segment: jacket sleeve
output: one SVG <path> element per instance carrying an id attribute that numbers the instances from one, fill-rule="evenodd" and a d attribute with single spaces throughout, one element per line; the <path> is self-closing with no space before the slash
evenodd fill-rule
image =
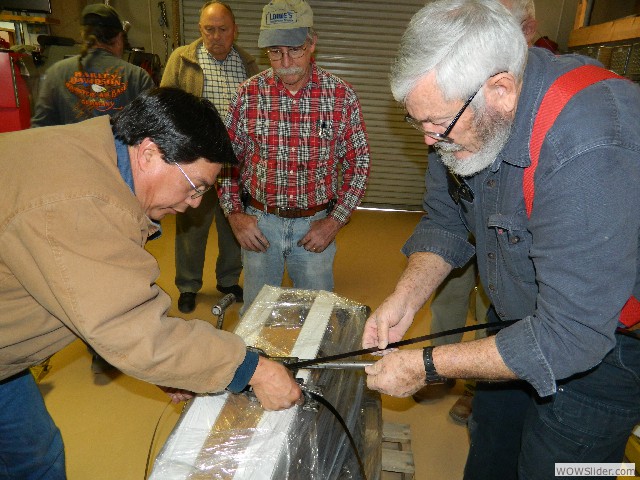
<path id="1" fill-rule="evenodd" d="M 105 359 L 126 374 L 151 383 L 199 392 L 221 391 L 228 386 L 246 355 L 245 343 L 236 335 L 215 329 L 210 323 L 198 320 L 187 321 L 166 315 L 171 303 L 169 296 L 155 284 L 159 271 L 155 258 L 143 248 L 146 237 L 146 217 L 136 212 L 95 195 L 52 202 L 21 214 L 4 233 L 3 244 L 9 254 L 5 261 L 23 285 L 29 285 L 29 293 L 47 313 L 89 344 Z"/>
<path id="2" fill-rule="evenodd" d="M 53 78 L 56 73 L 50 72 L 41 81 L 38 93 L 38 97 L 34 109 L 34 113 L 31 119 L 31 128 L 58 125 L 63 123 L 58 114 L 56 104 L 58 97 Z M 51 70 L 55 70 L 52 65 Z"/>
<path id="3" fill-rule="evenodd" d="M 230 103 L 228 112 L 225 118 L 225 123 L 234 151 L 239 163 L 235 165 L 225 164 L 218 178 L 219 186 L 218 190 L 220 205 L 222 209 L 227 216 L 231 213 L 243 212 L 243 207 L 241 201 L 241 186 L 243 165 L 250 160 L 246 145 L 248 141 L 246 133 L 246 121 L 244 117 L 245 106 L 247 91 L 241 86 Z"/>
<path id="4" fill-rule="evenodd" d="M 549 173 L 537 176 L 535 197 L 530 226 L 534 239 L 530 253 L 535 266 L 538 291 L 535 314 L 499 332 L 496 339 L 499 352 L 510 369 L 533 386 L 541 396 L 553 394 L 558 380 L 586 371 L 600 363 L 615 344 L 615 331 L 621 309 L 633 291 L 638 263 L 638 242 L 640 197 L 637 186 L 639 153 L 620 145 L 593 148 L 560 164 Z"/>
<path id="5" fill-rule="evenodd" d="M 160 84 L 161 87 L 173 87 L 180 88 L 179 75 L 180 55 L 178 50 L 175 50 L 170 56 L 165 66 Z"/>

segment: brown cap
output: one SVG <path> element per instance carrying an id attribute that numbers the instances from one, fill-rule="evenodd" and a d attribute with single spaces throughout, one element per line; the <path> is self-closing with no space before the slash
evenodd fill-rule
<path id="1" fill-rule="evenodd" d="M 116 10 L 109 6 L 102 4 L 90 4 L 85 7 L 82 12 L 82 17 L 81 24 L 89 26 L 99 26 L 112 28 L 124 31 L 123 23 Z"/>

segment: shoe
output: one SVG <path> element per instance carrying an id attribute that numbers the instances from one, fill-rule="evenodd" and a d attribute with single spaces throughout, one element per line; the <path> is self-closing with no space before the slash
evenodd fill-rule
<path id="1" fill-rule="evenodd" d="M 238 284 L 227 287 L 224 287 L 218 284 L 216 287 L 217 290 L 225 295 L 231 293 L 235 295 L 236 302 L 243 302 L 243 290 Z"/>
<path id="2" fill-rule="evenodd" d="M 194 311 L 195 305 L 196 293 L 190 292 L 182 292 L 179 297 L 178 302 L 178 308 L 180 312 L 185 313 L 189 313 Z"/>
<path id="3" fill-rule="evenodd" d="M 467 390 L 465 390 L 452 407 L 449 412 L 449 416 L 457 423 L 462 425 L 466 425 L 470 416 L 472 412 L 472 405 L 473 393 Z"/>
<path id="4" fill-rule="evenodd" d="M 445 383 L 428 385 L 422 388 L 413 394 L 412 397 L 416 403 L 428 403 L 435 400 L 443 398 L 456 384 L 456 379 L 445 379 Z"/>
<path id="5" fill-rule="evenodd" d="M 117 369 L 97 354 L 92 354 L 92 360 L 91 369 L 94 374 L 104 374 L 116 371 Z"/>

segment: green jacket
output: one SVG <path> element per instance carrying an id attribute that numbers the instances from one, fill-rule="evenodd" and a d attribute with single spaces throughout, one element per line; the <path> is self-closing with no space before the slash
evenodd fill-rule
<path id="1" fill-rule="evenodd" d="M 204 84 L 204 74 L 197 60 L 197 50 L 202 43 L 202 39 L 200 38 L 188 45 L 179 47 L 173 51 L 165 67 L 161 82 L 161 87 L 176 87 L 198 96 L 202 96 Z M 254 58 L 245 50 L 234 43 L 233 48 L 237 51 L 243 62 L 248 78 L 260 72 L 260 70 Z"/>

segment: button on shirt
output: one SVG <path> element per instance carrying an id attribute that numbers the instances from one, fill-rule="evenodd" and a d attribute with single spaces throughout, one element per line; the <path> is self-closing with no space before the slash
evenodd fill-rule
<path id="1" fill-rule="evenodd" d="M 570 55 L 555 56 L 541 49 L 531 48 L 511 137 L 491 167 L 465 180 L 476 197 L 472 203 L 462 200 L 460 207 L 452 201 L 448 193 L 445 167 L 436 155 L 430 156 L 425 199 L 425 216 L 403 248 L 404 254 L 426 251 L 438 254 L 455 267 L 463 266 L 475 252 L 467 240 L 468 230 L 474 234 L 476 241 L 475 251 L 481 280 L 501 319 L 523 319 L 497 333 L 497 348 L 507 366 L 519 377 L 529 382 L 541 396 L 554 394 L 557 381 L 596 366 L 615 344 L 615 331 L 621 309 L 631 295 L 639 291 L 640 163 L 640 88 L 627 80 L 606 80 L 579 92 L 565 107 L 546 137 L 535 177 L 535 194 L 531 216 L 527 218 L 522 187 L 523 170 L 530 164 L 528 145 L 533 124 L 541 99 L 553 81 L 568 70 L 594 61 L 586 57 Z"/>
<path id="2" fill-rule="evenodd" d="M 240 185 L 260 203 L 275 207 L 305 209 L 325 204 L 334 198 L 338 202 L 330 215 L 341 223 L 345 223 L 364 195 L 369 171 L 369 149 L 359 101 L 353 89 L 340 79 L 312 63 L 310 81 L 294 95 L 273 74 L 272 68 L 264 71 L 242 85 L 230 105 L 226 123 L 233 146 L 241 165 L 234 167 L 226 167 L 221 176 L 220 203 L 226 214 L 243 211 L 240 196 Z M 339 171 L 343 182 L 338 188 Z"/>
<path id="3" fill-rule="evenodd" d="M 233 47 L 225 59 L 221 61 L 216 59 L 207 50 L 202 43 L 197 51 L 197 60 L 203 71 L 204 75 L 204 85 L 202 95 L 205 98 L 213 102 L 221 116 L 224 118 L 229 104 L 235 93 L 238 85 L 244 81 L 247 77 L 245 68 L 241 58 L 237 52 Z"/>

